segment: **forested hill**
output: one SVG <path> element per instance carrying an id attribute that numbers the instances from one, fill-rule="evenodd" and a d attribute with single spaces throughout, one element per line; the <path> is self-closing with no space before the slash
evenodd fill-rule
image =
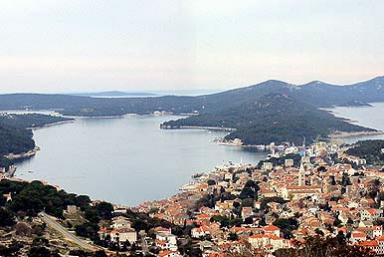
<path id="1" fill-rule="evenodd" d="M 21 109 L 53 109 L 58 111 L 63 114 L 79 116 L 102 116 L 121 115 L 129 113 L 145 114 L 157 111 L 165 111 L 172 112 L 176 114 L 198 112 L 198 113 L 213 112 L 219 111 L 225 108 L 234 107 L 250 101 L 255 100 L 272 93 L 282 93 L 290 96 L 293 98 L 317 107 L 329 107 L 335 105 L 347 105 L 355 103 L 364 103 L 384 101 L 384 77 L 378 77 L 371 80 L 355 84 L 343 86 L 333 85 L 317 81 L 302 85 L 293 85 L 285 82 L 274 80 L 270 80 L 256 85 L 227 91 L 220 93 L 193 97 L 187 96 L 138 97 L 124 98 L 101 98 L 80 96 L 66 95 L 24 94 L 12 94 L 0 95 L 0 110 Z"/>
<path id="2" fill-rule="evenodd" d="M 297 141 L 298 134 L 302 135 L 306 130 L 308 138 L 312 139 L 318 136 L 326 136 L 331 132 L 337 130 L 355 131 L 368 130 L 348 123 L 316 108 L 323 107 L 330 107 L 336 105 L 359 105 L 371 102 L 384 101 L 384 77 L 378 77 L 371 80 L 346 86 L 338 86 L 316 81 L 303 85 L 293 85 L 282 81 L 270 80 L 256 85 L 227 91 L 220 93 L 193 97 L 183 96 L 171 96 L 135 98 L 98 98 L 62 95 L 22 94 L 0 95 L 0 110 L 15 109 L 53 109 L 65 115 L 84 116 L 110 116 L 123 115 L 128 113 L 147 114 L 156 111 L 164 111 L 179 114 L 193 113 L 198 115 L 185 120 L 165 124 L 174 127 L 178 127 L 184 124 L 199 126 L 210 125 L 236 128 L 237 132 L 231 134 L 228 138 L 239 137 L 247 143 L 264 143 L 268 140 L 274 139 L 278 142 L 285 141 Z M 279 103 L 272 95 L 288 97 Z"/>
<path id="3" fill-rule="evenodd" d="M 226 139 L 231 139 L 240 138 L 246 144 L 268 144 L 272 142 L 283 142 L 288 141 L 297 144 L 302 144 L 304 136 L 309 143 L 319 137 L 324 139 L 333 132 L 340 131 L 350 132 L 369 131 L 374 130 L 359 126 L 353 125 L 342 119 L 338 118 L 327 112 L 320 110 L 313 106 L 303 102 L 298 101 L 291 97 L 280 93 L 276 93 L 267 95 L 257 100 L 244 103 L 240 105 L 212 113 L 206 113 L 199 115 L 164 123 L 163 126 L 167 126 L 171 128 L 179 128 L 183 126 L 197 126 L 235 128 L 238 130 L 229 134 Z"/>
<path id="4" fill-rule="evenodd" d="M 101 98 L 80 96 L 60 95 L 36 94 L 8 94 L 4 95 L 0 95 L 0 110 L 16 110 L 20 109 L 45 110 L 55 110 L 65 115 L 78 116 L 112 116 L 123 115 L 129 113 L 148 114 L 158 110 L 172 112 L 177 114 L 184 113 L 188 113 L 193 110 L 200 109 L 202 105 L 202 101 L 195 97 L 179 96 L 146 97 L 140 98 L 136 97 L 126 98 Z"/>
<path id="5" fill-rule="evenodd" d="M 63 121 L 71 120 L 67 118 L 38 114 L 22 114 L 18 115 L 12 114 L 0 114 L 0 156 L 6 155 L 10 153 L 14 153 L 16 154 L 24 152 L 31 150 L 35 147 L 35 143 L 33 139 L 33 132 L 28 128 L 36 127 L 40 127 L 45 125 Z"/>
<path id="6" fill-rule="evenodd" d="M 365 141 L 360 141 L 356 143 L 350 148 L 347 150 L 347 154 L 366 159 L 368 165 L 383 165 L 384 163 L 384 140 L 367 140 Z"/>

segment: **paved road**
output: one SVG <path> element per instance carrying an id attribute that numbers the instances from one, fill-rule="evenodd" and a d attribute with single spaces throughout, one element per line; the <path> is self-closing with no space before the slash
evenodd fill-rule
<path id="1" fill-rule="evenodd" d="M 148 245 L 146 239 L 145 241 L 145 237 L 142 237 L 141 242 L 142 240 L 142 251 L 147 254 L 149 251 Z"/>
<path id="2" fill-rule="evenodd" d="M 100 249 L 77 237 L 71 233 L 64 227 L 54 219 L 54 218 L 43 212 L 41 212 L 40 214 L 39 212 L 39 217 L 50 227 L 63 235 L 64 238 L 76 244 L 82 248 L 86 250 L 93 251 L 100 250 Z"/>

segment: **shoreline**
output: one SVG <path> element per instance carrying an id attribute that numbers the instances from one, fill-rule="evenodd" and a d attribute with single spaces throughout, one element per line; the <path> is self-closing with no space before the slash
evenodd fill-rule
<path id="1" fill-rule="evenodd" d="M 360 137 L 373 136 L 377 136 L 384 135 L 384 131 L 362 131 L 358 132 L 335 132 L 329 135 L 329 138 L 332 139 L 340 139 L 347 138 Z"/>
<path id="2" fill-rule="evenodd" d="M 160 129 L 169 130 L 187 129 L 199 129 L 211 131 L 217 131 L 232 132 L 237 130 L 234 128 L 221 127 L 207 126 L 185 126 L 173 127 L 168 125 L 160 124 Z"/>
<path id="3" fill-rule="evenodd" d="M 27 128 L 29 129 L 36 130 L 40 129 L 47 128 L 59 125 L 61 125 L 69 123 L 72 123 L 76 120 L 72 118 L 68 118 L 70 119 L 51 123 L 50 123 L 40 126 Z"/>
<path id="4" fill-rule="evenodd" d="M 17 154 L 11 153 L 7 155 L 3 156 L 6 158 L 13 161 L 20 161 L 26 159 L 28 159 L 35 156 L 36 155 L 39 150 L 40 152 L 40 147 L 36 146 L 35 147 L 35 148 L 26 152 L 21 153 Z"/>

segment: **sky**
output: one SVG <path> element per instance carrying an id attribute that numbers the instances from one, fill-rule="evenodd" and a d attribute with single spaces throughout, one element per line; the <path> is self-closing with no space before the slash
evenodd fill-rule
<path id="1" fill-rule="evenodd" d="M 384 20 L 382 15 L 384 1 L 378 0 L 139 0 L 0 0 L 0 93 L 21 92 L 79 92 L 113 90 L 137 91 L 182 90 L 200 89 L 221 90 L 254 84 L 270 79 L 277 79 L 297 84 L 318 80 L 336 84 L 348 84 L 384 75 Z"/>

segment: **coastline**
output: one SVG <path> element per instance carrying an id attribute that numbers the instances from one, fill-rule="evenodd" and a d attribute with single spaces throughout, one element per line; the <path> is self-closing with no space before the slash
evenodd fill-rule
<path id="1" fill-rule="evenodd" d="M 25 159 L 31 158 L 31 157 L 35 156 L 40 149 L 37 145 L 35 148 L 29 151 L 17 154 L 11 153 L 10 154 L 3 156 L 6 158 L 13 161 L 19 161 Z"/>
<path id="2" fill-rule="evenodd" d="M 39 146 L 35 146 L 34 149 L 29 150 L 29 151 L 16 154 L 14 153 L 10 153 L 6 155 L 4 155 L 4 157 L 12 161 L 20 162 L 27 159 L 34 157 L 40 149 L 40 147 Z M 67 120 L 50 123 L 46 124 L 42 126 L 33 127 L 27 128 L 34 131 L 40 129 L 47 128 L 58 125 L 62 125 L 67 123 L 71 123 L 74 122 L 74 119 L 67 119 Z"/>
<path id="3" fill-rule="evenodd" d="M 207 126 L 182 126 L 174 127 L 166 125 L 161 124 L 160 127 L 162 129 L 169 130 L 186 129 L 202 129 L 212 131 L 217 131 L 232 132 L 237 130 L 234 128 L 221 127 Z"/>
<path id="4" fill-rule="evenodd" d="M 335 132 L 329 135 L 330 139 L 339 139 L 356 137 L 375 136 L 384 135 L 384 131 L 369 131 L 351 132 L 344 132 L 338 131 L 340 132 Z"/>
<path id="5" fill-rule="evenodd" d="M 35 130 L 51 127 L 59 125 L 61 125 L 69 123 L 72 123 L 76 120 L 73 118 L 69 118 L 66 120 L 60 121 L 46 124 L 41 126 L 33 127 L 28 128 L 34 130 Z"/>

